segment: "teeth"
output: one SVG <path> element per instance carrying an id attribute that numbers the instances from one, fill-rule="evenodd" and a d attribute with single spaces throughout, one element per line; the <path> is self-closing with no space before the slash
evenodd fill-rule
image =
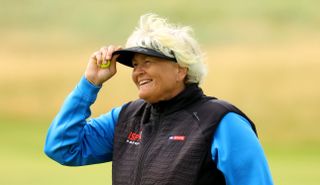
<path id="1" fill-rule="evenodd" d="M 152 80 L 141 80 L 139 83 L 140 86 L 146 84 Z"/>

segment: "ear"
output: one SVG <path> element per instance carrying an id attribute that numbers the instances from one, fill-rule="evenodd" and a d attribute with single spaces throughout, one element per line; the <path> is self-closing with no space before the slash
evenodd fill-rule
<path id="1" fill-rule="evenodd" d="M 188 69 L 189 68 L 185 67 L 178 66 L 178 73 L 177 80 L 180 81 L 185 81 L 186 75 L 187 77 L 188 70 Z"/>

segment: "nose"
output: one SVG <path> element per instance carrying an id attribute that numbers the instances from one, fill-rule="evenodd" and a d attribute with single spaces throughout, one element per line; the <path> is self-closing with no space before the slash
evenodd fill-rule
<path id="1" fill-rule="evenodd" d="M 144 69 L 143 65 L 139 64 L 135 65 L 134 64 L 133 70 L 133 74 L 140 75 L 138 74 L 143 74 L 144 73 Z"/>
<path id="2" fill-rule="evenodd" d="M 133 68 L 132 75 L 132 79 L 135 81 L 137 81 L 138 77 L 146 73 L 145 72 L 143 65 L 135 65 Z"/>

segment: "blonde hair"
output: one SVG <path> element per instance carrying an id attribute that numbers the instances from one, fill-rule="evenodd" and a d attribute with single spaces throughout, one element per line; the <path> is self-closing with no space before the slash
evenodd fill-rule
<path id="1" fill-rule="evenodd" d="M 188 72 L 186 80 L 186 83 L 201 83 L 207 71 L 204 62 L 203 55 L 197 42 L 192 36 L 192 28 L 187 26 L 182 27 L 168 23 L 166 19 L 160 17 L 155 14 L 145 14 L 140 17 L 139 25 L 131 35 L 128 39 L 126 44 L 126 48 L 138 46 L 155 50 L 162 53 L 168 57 L 175 58 L 180 66 L 188 68 Z"/>

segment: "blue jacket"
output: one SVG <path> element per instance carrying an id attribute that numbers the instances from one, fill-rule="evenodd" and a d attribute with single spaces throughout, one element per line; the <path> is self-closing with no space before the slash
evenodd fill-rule
<path id="1" fill-rule="evenodd" d="M 107 162 L 112 160 L 114 129 L 118 119 L 122 106 L 112 109 L 111 111 L 96 118 L 87 119 L 91 116 L 90 106 L 95 102 L 98 93 L 101 87 L 94 86 L 83 77 L 79 83 L 67 98 L 62 107 L 49 128 L 45 145 L 45 152 L 49 157 L 63 165 L 74 166 L 79 166 Z M 263 150 L 248 121 L 240 115 L 233 113 L 228 113 L 221 121 L 214 135 L 211 148 L 212 160 L 216 163 L 219 170 L 223 172 L 227 185 L 268 185 L 273 184 L 269 168 Z"/>

